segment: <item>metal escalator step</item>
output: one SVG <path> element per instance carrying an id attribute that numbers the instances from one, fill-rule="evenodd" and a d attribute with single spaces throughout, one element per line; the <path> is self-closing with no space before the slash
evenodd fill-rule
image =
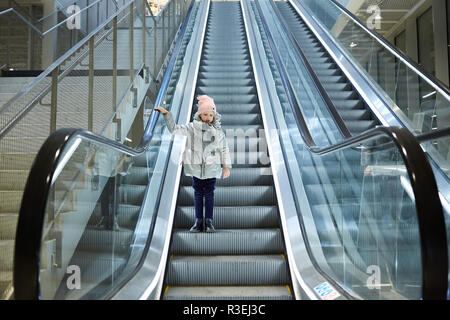
<path id="1" fill-rule="evenodd" d="M 217 110 L 224 116 L 226 114 L 230 114 L 239 116 L 247 114 L 254 113 L 260 114 L 260 108 L 258 102 L 242 103 L 217 103 L 215 100 Z"/>
<path id="2" fill-rule="evenodd" d="M 359 98 L 358 94 L 354 91 L 353 90 L 349 91 L 340 90 L 340 91 L 331 90 L 327 90 L 327 92 L 330 97 L 333 101 L 338 100 L 348 100 L 355 99 L 355 100 Z"/>
<path id="3" fill-rule="evenodd" d="M 239 131 L 249 132 L 255 135 L 256 136 L 261 136 L 260 134 L 263 130 L 264 128 L 262 124 L 254 124 L 248 125 L 238 124 L 234 125 L 226 124 L 222 124 L 222 128 L 225 134 L 231 130 L 231 133 L 236 133 Z"/>
<path id="4" fill-rule="evenodd" d="M 338 101 L 333 101 L 333 102 L 337 109 L 362 109 L 364 106 L 362 101 L 358 100 L 336 100 Z"/>
<path id="5" fill-rule="evenodd" d="M 338 69 L 316 69 L 315 71 L 319 78 L 322 77 L 334 76 L 338 76 L 341 75 L 341 71 Z"/>
<path id="6" fill-rule="evenodd" d="M 243 59 L 239 61 L 240 60 L 234 59 L 225 60 L 223 59 L 219 59 L 215 58 L 217 59 L 202 59 L 201 66 L 215 66 L 219 67 L 228 66 L 249 66 L 251 62 L 250 62 L 249 58 Z"/>
<path id="7" fill-rule="evenodd" d="M 336 91 L 351 90 L 352 88 L 350 84 L 348 83 L 339 83 L 327 82 L 323 82 L 322 84 L 324 88 L 328 91 Z"/>
<path id="8" fill-rule="evenodd" d="M 350 132 L 354 134 L 357 134 L 368 130 L 375 127 L 378 123 L 378 121 L 374 120 L 352 120 L 350 121 L 346 121 L 346 125 Z"/>
<path id="9" fill-rule="evenodd" d="M 172 237 L 172 254 L 177 255 L 241 255 L 278 254 L 283 252 L 283 241 L 281 233 L 278 229 L 216 229 L 216 233 L 192 233 L 187 230 L 175 230 Z"/>
<path id="10" fill-rule="evenodd" d="M 219 94 L 222 95 L 226 94 L 227 95 L 241 95 L 256 94 L 256 87 L 254 86 L 244 86 L 234 87 L 214 86 L 210 85 L 206 87 L 198 86 L 197 89 L 197 93 L 201 95 L 205 94 L 211 96 L 215 96 Z"/>
<path id="11" fill-rule="evenodd" d="M 325 85 L 328 84 L 345 83 L 347 82 L 345 76 L 341 75 L 336 75 L 338 76 L 328 76 L 320 78 L 321 83 Z"/>
<path id="12" fill-rule="evenodd" d="M 138 205 L 141 205 L 144 197 L 146 188 L 148 186 L 144 185 L 143 185 L 122 184 L 119 188 L 120 202 L 123 203 Z"/>
<path id="13" fill-rule="evenodd" d="M 170 259 L 167 278 L 167 285 L 176 285 L 187 286 L 191 285 L 214 286 L 239 285 L 237 286 L 256 285 L 280 285 L 288 282 L 287 268 L 285 259 L 280 255 L 238 255 L 210 256 L 175 256 Z"/>
<path id="14" fill-rule="evenodd" d="M 258 102 L 258 98 L 256 92 L 255 94 L 237 95 L 228 95 L 218 94 L 214 95 L 214 101 L 218 104 L 224 104 L 226 103 L 231 104 L 229 103 L 244 104 L 256 103 Z"/>
<path id="15" fill-rule="evenodd" d="M 312 57 L 308 57 L 308 61 L 309 61 L 311 65 L 329 64 L 334 64 L 334 61 L 328 56 L 320 57 L 314 56 L 310 56 Z"/>
<path id="16" fill-rule="evenodd" d="M 77 250 L 74 255 L 71 261 L 71 264 L 79 266 L 81 271 L 81 282 L 85 287 L 90 283 L 97 285 L 109 277 L 114 273 L 120 274 L 121 270 L 125 267 L 127 260 L 124 255 L 119 254 L 115 251 L 96 252 Z"/>
<path id="17" fill-rule="evenodd" d="M 177 300 L 269 300 L 267 299 L 276 300 L 292 300 L 291 290 L 286 286 L 215 286 L 217 287 L 209 286 L 196 287 L 182 286 L 168 286 L 163 299 L 168 300 L 176 299 Z"/>
<path id="18" fill-rule="evenodd" d="M 276 228 L 278 225 L 278 208 L 275 206 L 243 206 L 235 207 L 231 206 L 225 207 L 216 206 L 214 209 L 214 224 L 217 229 L 222 229 L 271 228 Z M 190 206 L 183 207 L 179 206 L 176 212 L 174 224 L 174 228 L 179 229 L 189 229 L 193 224 L 195 215 L 195 211 L 194 207 Z"/>
<path id="19" fill-rule="evenodd" d="M 15 239 L 17 224 L 19 215 L 17 214 L 19 213 L 0 213 L 0 240 L 11 240 Z"/>
<path id="20" fill-rule="evenodd" d="M 0 271 L 5 271 L 12 272 L 13 270 L 13 262 L 14 252 L 15 240 L 0 240 Z"/>
<path id="21" fill-rule="evenodd" d="M 223 65 L 221 66 L 200 66 L 199 68 L 199 72 L 206 72 L 204 73 L 211 72 L 225 72 L 222 77 L 226 77 L 227 72 L 247 72 L 251 71 L 251 66 L 242 65 L 234 66 L 229 66 Z"/>
<path id="22" fill-rule="evenodd" d="M 150 147 L 147 152 L 133 159 L 133 166 L 147 168 L 147 164 L 148 162 L 150 163 L 156 160 L 159 151 L 159 147 Z"/>
<path id="23" fill-rule="evenodd" d="M 271 175 L 264 175 L 260 168 L 250 168 L 238 168 L 232 169 L 232 175 L 227 179 L 221 179 L 217 180 L 216 186 L 252 186 L 273 185 L 273 179 Z M 187 176 L 183 175 L 181 179 L 181 185 L 188 186 L 192 185 L 192 177 Z"/>
<path id="24" fill-rule="evenodd" d="M 146 185 L 148 184 L 152 174 L 153 174 L 153 170 L 150 169 L 145 167 L 138 167 L 132 166 L 129 170 L 127 174 L 123 177 L 122 183 L 137 185 Z"/>
<path id="25" fill-rule="evenodd" d="M 119 203 L 118 208 L 118 213 L 117 215 L 119 227 L 123 227 L 126 229 L 134 229 L 140 213 L 141 207 L 137 205 L 132 205 Z M 96 226 L 100 222 L 101 216 L 101 211 L 99 206 L 94 211 L 90 219 L 89 220 L 88 225 L 92 227 Z"/>
<path id="26" fill-rule="evenodd" d="M 199 79 L 197 82 L 197 85 L 202 86 L 210 86 L 214 87 L 218 86 L 227 87 L 237 87 L 244 86 L 244 87 L 256 85 L 253 79 L 229 79 L 223 78 L 225 79 L 211 79 L 207 80 L 203 79 Z"/>
<path id="27" fill-rule="evenodd" d="M 262 175 L 271 175 L 270 166 L 270 159 L 266 151 L 262 152 L 258 152 L 254 151 L 250 152 L 246 152 L 230 151 L 230 155 L 233 165 L 233 169 L 242 168 L 258 168 Z"/>
<path id="28" fill-rule="evenodd" d="M 245 48 L 229 50 L 225 50 L 224 48 L 218 48 L 211 45 L 207 46 L 206 45 L 203 52 L 206 54 L 210 54 L 213 56 L 217 54 L 225 53 L 223 52 L 228 52 L 231 54 L 246 54 L 248 53 L 248 49 Z"/>
<path id="29" fill-rule="evenodd" d="M 350 120 L 357 120 L 355 121 L 362 120 L 371 120 L 371 115 L 369 111 L 368 110 L 360 109 L 356 109 L 354 110 L 341 110 L 338 112 L 342 115 L 341 116 L 345 121 Z"/>
<path id="30" fill-rule="evenodd" d="M 252 72 L 248 71 L 242 71 L 244 72 L 236 71 L 213 71 L 215 72 L 209 71 L 211 72 L 199 72 L 198 79 L 203 79 L 207 81 L 211 79 L 235 79 L 233 78 L 240 79 L 249 79 L 253 78 L 252 76 Z"/>
<path id="31" fill-rule="evenodd" d="M 270 205 L 276 204 L 276 194 L 273 186 L 245 186 L 223 187 L 218 186 L 215 190 L 215 205 L 219 206 L 223 206 L 232 204 L 238 206 Z M 192 187 L 186 187 L 180 187 L 179 198 L 179 204 L 184 206 L 189 204 L 193 204 L 194 198 L 194 191 Z"/>
<path id="32" fill-rule="evenodd" d="M 220 52 L 214 53 L 216 54 L 203 53 L 203 58 L 206 60 L 212 60 L 219 59 L 223 61 L 228 61 L 232 60 L 243 61 L 250 58 L 250 56 L 248 52 L 239 54 L 239 53 Z"/>
<path id="33" fill-rule="evenodd" d="M 239 48 L 237 49 L 243 48 L 241 47 L 245 45 L 245 38 L 244 36 L 240 36 L 236 38 L 231 38 L 225 39 L 222 37 L 213 36 L 215 37 L 207 37 L 204 42 L 205 44 L 220 48 Z"/>
<path id="34" fill-rule="evenodd" d="M 223 113 L 222 110 L 218 110 L 222 114 L 222 118 L 221 120 L 222 126 L 227 125 L 250 125 L 263 124 L 262 116 L 260 114 L 256 113 L 241 114 L 227 113 Z"/>
<path id="35" fill-rule="evenodd" d="M 129 245 L 131 241 L 133 235 L 133 231 L 122 227 L 119 231 L 103 230 L 99 230 L 93 227 L 88 227 L 85 231 L 78 245 L 79 250 L 84 251 L 109 252 L 123 253 L 129 249 Z"/>

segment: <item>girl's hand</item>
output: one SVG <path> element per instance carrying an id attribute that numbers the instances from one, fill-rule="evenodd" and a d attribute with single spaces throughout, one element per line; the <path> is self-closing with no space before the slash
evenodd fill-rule
<path id="1" fill-rule="evenodd" d="M 227 179 L 230 175 L 230 169 L 228 167 L 224 167 L 223 170 L 223 179 Z"/>
<path id="2" fill-rule="evenodd" d="M 160 106 L 156 108 L 153 109 L 160 112 L 164 114 L 166 114 L 170 111 L 168 111 L 164 108 Z"/>

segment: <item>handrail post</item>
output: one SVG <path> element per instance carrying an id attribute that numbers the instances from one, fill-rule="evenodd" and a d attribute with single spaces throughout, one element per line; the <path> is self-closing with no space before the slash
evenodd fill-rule
<path id="1" fill-rule="evenodd" d="M 113 79 L 112 104 L 113 112 L 116 113 L 117 109 L 117 43 L 118 45 L 117 36 L 117 24 L 118 20 L 116 15 L 113 20 L 113 67 L 112 65 L 113 73 Z"/>
<path id="2" fill-rule="evenodd" d="M 59 66 L 53 70 L 52 74 L 52 78 L 51 99 L 51 104 L 50 123 L 50 134 L 51 134 L 56 131 L 57 112 L 58 84 Z"/>
<path id="3" fill-rule="evenodd" d="M 167 46 L 167 50 L 169 50 L 169 44 L 171 33 L 171 29 L 172 25 L 171 23 L 172 21 L 171 16 L 171 12 L 173 5 L 172 7 L 172 2 L 171 0 L 168 4 L 168 10 L 167 8 L 168 14 L 168 29 Z"/>
<path id="4" fill-rule="evenodd" d="M 165 20 L 165 12 L 167 10 L 162 11 L 162 22 L 163 20 L 162 27 L 162 47 L 161 61 L 161 66 L 163 63 L 163 59 L 162 61 L 164 54 L 166 45 L 165 42 L 165 37 L 166 39 L 165 32 L 165 27 L 166 29 Z"/>
<path id="5" fill-rule="evenodd" d="M 129 40 L 130 64 L 129 68 L 130 72 L 130 82 L 132 83 L 134 79 L 134 2 L 130 4 L 130 13 L 129 17 L 130 21 L 129 28 Z"/>
<path id="6" fill-rule="evenodd" d="M 88 100 L 88 130 L 92 132 L 93 132 L 93 107 L 94 85 L 94 48 L 95 46 L 94 41 L 94 37 L 90 37 L 92 38 L 89 41 L 89 78 L 88 83 L 89 81 Z"/>
<path id="7" fill-rule="evenodd" d="M 7 67 L 10 68 L 12 67 L 11 62 L 11 55 L 10 51 L 11 51 L 10 45 L 11 39 L 11 21 L 12 20 L 8 19 L 7 34 Z"/>
<path id="8" fill-rule="evenodd" d="M 157 69 L 157 44 L 158 42 L 157 31 L 158 33 L 156 19 L 153 20 L 154 24 L 153 30 L 154 36 L 154 54 L 153 61 L 154 69 L 153 73 L 154 77 L 157 77 L 157 73 L 156 75 Z"/>
<path id="9" fill-rule="evenodd" d="M 142 45 L 143 51 L 142 49 L 143 61 L 143 62 L 145 66 L 147 61 L 146 58 L 146 17 L 145 12 L 146 8 L 145 3 L 146 0 L 142 0 L 142 13 L 143 17 L 142 37 Z"/>
<path id="10" fill-rule="evenodd" d="M 115 139 L 120 142 L 120 120 L 117 113 L 117 57 L 118 35 L 118 31 L 117 33 L 118 25 L 118 19 L 116 15 L 113 20 L 113 89 L 112 106 L 114 115 L 113 121 L 116 125 L 116 130 Z"/>

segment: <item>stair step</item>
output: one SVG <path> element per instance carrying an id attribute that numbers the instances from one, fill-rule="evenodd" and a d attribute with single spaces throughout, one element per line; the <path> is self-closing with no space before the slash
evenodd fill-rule
<path id="1" fill-rule="evenodd" d="M 228 179 L 221 179 L 217 180 L 216 186 L 222 187 L 239 186 L 268 186 L 273 184 L 273 179 L 271 175 L 264 175 L 262 170 L 259 168 L 236 168 L 232 169 L 232 173 Z M 182 175 L 181 185 L 186 186 L 192 186 L 192 177 Z"/>
<path id="2" fill-rule="evenodd" d="M 216 206 L 214 209 L 214 226 L 218 229 L 243 229 L 256 228 L 260 229 L 265 228 L 274 228 L 278 226 L 278 208 L 275 206 L 257 206 L 225 207 Z M 175 229 L 188 229 L 193 225 L 195 217 L 195 211 L 194 207 L 190 206 L 183 207 L 179 206 L 176 211 L 174 226 Z"/>
<path id="3" fill-rule="evenodd" d="M 277 285 L 285 283 L 288 281 L 286 262 L 283 256 L 279 255 L 251 255 L 199 256 L 175 256 L 170 259 L 167 278 L 167 284 L 184 286 L 195 285 L 213 286 L 232 285 Z"/>
<path id="4" fill-rule="evenodd" d="M 164 297 L 165 300 L 169 300 L 173 299 L 178 300 L 266 300 L 270 299 L 277 300 L 291 300 L 292 296 L 289 287 L 285 286 L 215 286 L 217 287 L 209 286 L 196 287 L 182 286 L 168 286 L 166 290 Z"/>
<path id="5" fill-rule="evenodd" d="M 14 251 L 14 247 L 15 241 L 13 240 L 0 240 L 0 269 L 1 271 L 5 271 L 12 272 L 13 268 Z"/>
<path id="6" fill-rule="evenodd" d="M 231 203 L 236 206 L 246 206 L 271 205 L 276 203 L 276 195 L 274 186 L 244 186 L 224 187 L 216 186 L 215 193 L 215 206 L 224 206 Z M 193 204 L 194 198 L 194 191 L 192 187 L 182 186 L 179 193 L 179 205 L 184 205 Z"/>
<path id="7" fill-rule="evenodd" d="M 0 240 L 14 240 L 15 238 L 18 219 L 19 216 L 18 213 L 0 213 Z"/>
<path id="8" fill-rule="evenodd" d="M 172 254 L 179 255 L 236 255 L 245 254 L 249 255 L 262 254 L 277 254 L 281 252 L 283 248 L 283 242 L 280 230 L 276 229 L 216 229 L 216 232 L 211 234 L 209 233 L 192 233 L 187 230 L 175 230 L 173 234 L 172 247 Z"/>

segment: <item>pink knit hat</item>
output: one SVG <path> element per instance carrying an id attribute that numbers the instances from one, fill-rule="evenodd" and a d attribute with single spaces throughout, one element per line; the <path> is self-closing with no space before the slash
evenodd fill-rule
<path id="1" fill-rule="evenodd" d="M 206 95 L 201 96 L 197 97 L 199 107 L 198 109 L 198 113 L 201 114 L 207 112 L 214 112 L 216 111 L 215 108 L 214 100 L 210 97 Z"/>

